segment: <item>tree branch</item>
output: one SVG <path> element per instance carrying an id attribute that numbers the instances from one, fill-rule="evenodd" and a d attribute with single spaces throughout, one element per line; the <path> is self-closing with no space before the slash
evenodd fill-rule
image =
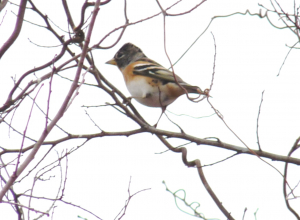
<path id="1" fill-rule="evenodd" d="M 0 60 L 4 54 L 15 41 L 18 37 L 22 27 L 24 15 L 25 13 L 27 0 L 21 0 L 18 13 L 17 22 L 16 20 L 15 28 L 12 34 L 9 38 L 3 45 L 0 49 Z"/>
<path id="2" fill-rule="evenodd" d="M 286 190 L 287 183 L 286 183 L 288 167 L 288 163 L 286 162 L 285 164 L 284 173 L 283 188 L 284 198 L 286 205 L 289 210 L 297 219 L 298 220 L 300 220 L 300 217 L 296 211 L 290 206 L 289 201 Z M 300 140 L 300 136 L 295 142 L 292 148 L 288 154 L 288 157 L 290 157 L 292 153 L 298 149 L 299 148 L 299 144 L 298 146 Z"/>
<path id="3" fill-rule="evenodd" d="M 35 155 L 52 129 L 64 114 L 66 108 L 72 96 L 72 95 L 76 89 L 79 78 L 85 57 L 88 50 L 88 47 L 95 20 L 99 10 L 100 0 L 97 0 L 94 9 L 94 13 L 90 23 L 88 32 L 85 45 L 84 45 L 80 60 L 74 80 L 68 93 L 61 107 L 53 120 L 47 127 L 43 132 L 40 138 L 28 156 L 25 160 L 20 166 L 18 170 L 12 174 L 7 183 L 0 192 L 0 201 L 1 203 L 3 197 L 5 194 L 13 184 L 16 179 L 20 175 L 33 159 Z"/>

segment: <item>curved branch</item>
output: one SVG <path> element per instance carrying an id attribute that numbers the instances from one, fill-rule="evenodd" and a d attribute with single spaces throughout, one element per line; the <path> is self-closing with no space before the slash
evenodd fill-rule
<path id="1" fill-rule="evenodd" d="M 0 12 L 4 9 L 8 1 L 9 0 L 2 0 L 4 1 L 0 2 Z"/>
<path id="2" fill-rule="evenodd" d="M 300 220 L 300 217 L 296 211 L 290 206 L 288 196 L 286 190 L 286 184 L 287 186 L 286 182 L 287 176 L 288 164 L 286 161 L 285 165 L 284 172 L 283 189 L 284 197 L 286 205 L 290 212 L 299 220 Z M 300 136 L 295 142 L 292 148 L 288 154 L 288 157 L 290 157 L 292 153 L 298 149 L 299 148 L 299 144 L 298 146 L 300 140 Z"/>
<path id="3" fill-rule="evenodd" d="M 47 15 L 43 15 L 43 13 L 38 9 L 37 8 L 33 3 L 31 0 L 28 0 L 32 7 L 31 10 L 35 11 L 38 15 L 40 15 L 46 24 L 46 27 L 45 28 L 51 32 L 51 33 L 55 35 L 56 38 L 60 41 L 62 45 L 65 43 L 64 38 L 64 36 L 59 36 L 57 32 L 53 29 L 48 20 L 49 19 Z M 74 57 L 74 53 L 67 47 L 67 50 L 69 54 L 73 57 Z"/>
<path id="4" fill-rule="evenodd" d="M 76 28 L 72 26 L 72 29 L 73 27 L 74 31 L 77 31 L 81 29 L 84 24 L 85 13 L 86 9 L 90 6 L 94 6 L 95 4 L 95 2 L 88 2 L 86 1 L 83 5 L 81 11 L 81 18 L 80 23 Z"/>
<path id="5" fill-rule="evenodd" d="M 127 4 L 126 0 L 124 0 L 124 8 L 125 24 L 123 26 L 122 30 L 119 36 L 115 42 L 111 45 L 106 47 L 100 47 L 98 48 L 104 49 L 108 49 L 113 47 L 119 42 L 123 35 L 127 27 L 128 25 L 129 27 L 129 20 L 127 16 Z M 105 36 L 109 36 L 110 33 L 112 33 L 111 31 L 108 35 Z M 117 29 L 113 30 L 114 33 L 115 30 Z"/>
<path id="6" fill-rule="evenodd" d="M 16 23 L 15 28 L 12 34 L 9 38 L 3 45 L 0 49 L 0 60 L 4 54 L 15 41 L 19 35 L 20 32 L 22 27 L 24 15 L 25 15 L 26 6 L 27 0 L 21 0 L 20 4 L 19 9 L 18 15 Z"/>
<path id="7" fill-rule="evenodd" d="M 0 107 L 0 112 L 4 111 L 14 104 L 14 103 L 22 97 L 23 97 L 25 93 L 30 86 L 34 84 L 34 81 L 29 82 L 26 88 L 14 99 L 12 99 L 12 97 L 14 93 L 21 83 L 25 77 L 26 77 L 30 74 L 43 69 L 53 64 L 53 62 L 55 62 L 59 60 L 64 54 L 66 50 L 68 45 L 72 40 L 72 38 L 64 43 L 63 47 L 59 55 L 58 55 L 52 60 L 43 65 L 36 68 L 30 70 L 23 74 L 10 92 L 8 97 L 6 101 L 2 107 Z"/>
<path id="8" fill-rule="evenodd" d="M 182 157 L 184 164 L 188 166 L 189 167 L 197 167 L 198 173 L 201 180 L 203 184 L 207 191 L 218 207 L 227 218 L 227 219 L 231 220 L 235 220 L 225 208 L 219 200 L 209 185 L 204 175 L 201 164 L 199 159 L 192 161 L 187 161 L 187 149 L 184 147 L 179 148 L 175 148 L 166 141 L 161 135 L 157 135 L 157 136 L 171 151 L 179 153 L 182 153 Z"/>
<path id="9" fill-rule="evenodd" d="M 98 43 L 93 46 L 93 48 L 106 49 L 108 49 L 112 47 L 113 46 L 103 47 L 99 45 L 111 34 L 115 32 L 120 29 L 123 29 L 121 34 L 123 34 L 125 28 L 128 26 L 134 25 L 153 18 L 163 13 L 161 12 L 158 13 L 151 16 L 137 21 L 128 23 L 126 21 L 126 24 L 118 27 L 114 29 L 104 36 Z M 164 10 L 166 11 L 170 9 L 181 1 L 183 0 L 179 0 Z M 125 13 L 125 19 L 127 19 L 126 10 L 126 6 L 124 7 Z"/>

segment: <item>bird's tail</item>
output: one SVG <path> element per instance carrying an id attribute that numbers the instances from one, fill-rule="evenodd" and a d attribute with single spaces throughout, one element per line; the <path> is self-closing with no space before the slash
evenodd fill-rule
<path id="1" fill-rule="evenodd" d="M 193 93 L 202 95 L 206 95 L 205 94 L 198 86 L 193 86 L 186 84 L 185 85 L 181 85 L 189 92 L 187 93 Z"/>

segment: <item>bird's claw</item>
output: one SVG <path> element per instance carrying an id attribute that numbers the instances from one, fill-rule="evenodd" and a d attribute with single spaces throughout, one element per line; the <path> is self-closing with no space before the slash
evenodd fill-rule
<path id="1" fill-rule="evenodd" d="M 123 100 L 122 104 L 127 105 L 129 105 L 131 103 L 132 97 L 127 97 L 127 98 Z"/>

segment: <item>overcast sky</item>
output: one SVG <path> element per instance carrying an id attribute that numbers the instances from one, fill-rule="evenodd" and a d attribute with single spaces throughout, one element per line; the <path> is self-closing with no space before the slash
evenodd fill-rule
<path id="1" fill-rule="evenodd" d="M 216 41 L 216 60 L 214 85 L 211 94 L 211 102 L 222 114 L 227 124 L 250 148 L 258 149 L 256 135 L 257 118 L 262 92 L 265 91 L 261 111 L 259 126 L 260 143 L 263 151 L 286 156 L 299 135 L 300 127 L 299 82 L 299 50 L 292 50 L 278 76 L 280 68 L 289 50 L 286 45 L 291 46 L 298 40 L 290 30 L 280 30 L 272 27 L 266 18 L 261 19 L 257 16 L 234 15 L 230 17 L 215 19 L 206 31 L 175 67 L 175 72 L 185 81 L 204 89 L 209 88 L 213 71 L 214 45 L 213 34 Z M 131 176 L 131 193 L 151 187 L 132 198 L 124 219 L 167 219 L 178 220 L 195 218 L 178 210 L 171 194 L 166 191 L 162 181 L 173 191 L 185 189 L 187 203 L 196 202 L 200 203 L 199 211 L 208 219 L 226 219 L 209 196 L 202 184 L 195 168 L 186 168 L 181 159 L 181 155 L 170 152 L 161 153 L 168 149 L 152 134 L 140 134 L 130 137 L 109 137 L 93 139 L 68 157 L 67 186 L 64 199 L 92 211 L 103 219 L 113 219 L 124 205 L 128 195 L 128 184 Z M 241 219 L 247 206 L 246 220 L 255 219 L 253 212 L 257 212 L 257 220 L 290 220 L 295 219 L 285 206 L 282 190 L 282 177 L 277 171 L 254 156 L 238 155 L 224 162 L 204 168 L 205 175 L 215 193 L 235 219 Z M 166 17 L 166 45 L 171 61 L 175 62 L 207 27 L 212 17 L 250 10 L 251 14 L 266 11 L 258 3 L 272 9 L 270 1 L 222 0 L 209 0 L 192 12 L 184 16 Z M 13 84 L 11 77 L 18 78 L 27 71 L 52 59 L 60 52 L 61 47 L 45 48 L 35 46 L 28 39 L 39 45 L 48 46 L 59 45 L 58 41 L 46 30 L 25 22 L 20 35 L 15 43 L 0 60 L 0 107 L 4 103 Z M 92 119 L 105 131 L 125 131 L 137 128 L 136 124 L 112 108 L 108 107 L 85 109 L 81 106 L 102 105 L 113 100 L 103 92 L 90 86 L 83 86 L 70 108 L 58 124 L 72 134 L 88 134 L 100 132 L 85 113 L 86 109 Z M 150 20 L 128 27 L 119 43 L 110 50 L 93 50 L 93 57 L 102 74 L 127 96 L 131 96 L 117 67 L 106 64 L 124 43 L 130 42 L 140 47 L 147 56 L 166 67 L 170 66 L 164 50 L 163 17 L 158 16 Z M 168 107 L 168 116 L 182 127 L 186 133 L 200 138 L 215 137 L 224 142 L 243 147 L 243 145 L 215 114 L 207 102 L 193 103 L 183 96 Z M 124 23 L 123 0 L 113 0 L 99 10 L 90 45 L 94 45 L 110 31 Z M 235 153 L 214 147 L 191 144 L 188 148 L 188 160 L 200 159 L 203 165 L 219 161 Z M 133 22 L 150 16 L 160 11 L 155 0 L 128 0 L 128 19 Z M 44 1 L 35 2 L 38 8 L 63 30 L 68 30 L 66 18 L 60 1 Z M 50 117 L 54 117 L 72 83 L 57 76 L 53 80 L 51 100 Z M 0 46 L 6 41 L 13 29 L 18 8 L 10 3 L 0 14 Z M 38 182 L 33 194 L 54 197 L 60 180 L 58 168 L 46 177 L 55 175 L 51 181 Z M 90 220 L 95 219 L 92 215 L 58 202 L 53 219 L 77 219 L 78 215 Z M 11 149 L 20 148 L 22 137 L 11 130 L 5 125 L 0 125 L 0 146 Z M 37 140 L 41 134 L 46 117 L 35 107 L 27 134 Z M 16 111 L 12 125 L 22 132 L 26 125 L 32 100 L 26 99 L 22 107 Z M 150 124 L 155 124 L 161 112 L 160 108 L 150 108 L 142 105 L 133 100 L 133 104 Z M 79 24 L 81 7 L 84 1 L 68 1 L 75 24 Z M 188 10 L 201 1 L 184 0 L 169 12 L 178 13 Z M 49 81 L 45 81 L 36 102 L 46 110 Z M 63 142 L 54 148 L 58 153 L 78 147 L 84 140 Z M 299 167 L 291 165 L 288 180 L 293 188 L 300 180 Z M 0 204 L 0 219 L 16 219 L 11 207 L 6 204 Z M 157 128 L 179 132 L 178 128 L 163 116 Z M 15 184 L 14 188 L 19 194 L 32 187 L 32 178 L 19 184 Z M 44 25 L 43 20 L 28 9 L 25 14 L 25 20 Z M 46 140 L 55 140 L 66 135 L 55 128 Z M 293 13 L 293 1 L 278 0 L 285 10 Z M 41 200 L 32 201 L 32 206 L 45 211 L 49 206 Z M 24 176 L 49 148 L 42 147 L 32 165 L 24 171 Z M 104 41 L 102 46 L 108 46 L 118 38 L 117 32 Z M 58 157 L 54 150 L 43 162 L 45 166 Z M 266 160 L 282 172 L 285 163 Z M 72 69 L 60 74 L 72 79 L 76 70 Z M 165 0 L 160 2 L 164 8 L 174 4 L 174 0 Z M 85 79 L 87 83 L 97 84 L 92 76 L 88 74 Z M 187 142 L 170 139 L 170 143 L 176 146 Z M 37 78 L 49 72 L 50 68 L 36 73 Z M 299 212 L 299 199 L 290 203 Z M 277 16 L 269 16 L 274 23 L 280 24 Z M 2 158 L 7 162 L 15 157 L 9 155 Z M 22 84 L 22 88 L 36 76 L 32 76 Z M 67 40 L 69 35 L 56 28 Z M 71 56 L 67 55 L 56 66 L 67 60 Z M 299 196 L 300 191 L 298 187 L 294 194 Z M 26 140 L 24 147 L 33 143 Z M 296 152 L 293 156 L 299 158 L 300 153 Z M 81 51 L 72 46 L 77 54 Z M 31 218 L 38 215 L 31 213 Z M 178 203 L 186 210 L 184 204 Z"/>

